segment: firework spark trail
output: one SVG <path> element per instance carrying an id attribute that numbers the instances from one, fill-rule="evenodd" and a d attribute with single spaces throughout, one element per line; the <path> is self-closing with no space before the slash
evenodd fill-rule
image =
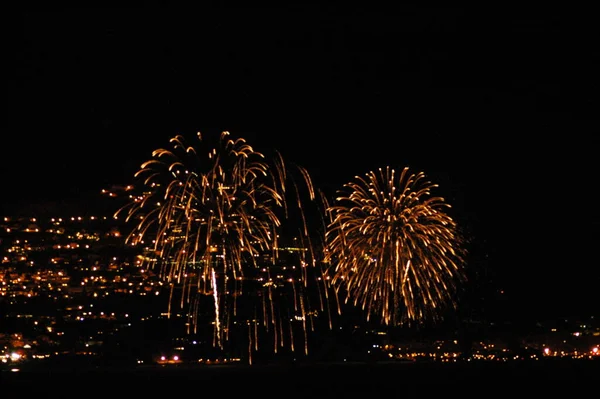
<path id="1" fill-rule="evenodd" d="M 211 278 L 213 289 L 213 293 L 215 313 L 215 331 L 216 343 L 221 349 L 222 345 L 221 336 L 221 332 L 219 308 L 220 307 L 219 302 L 219 290 L 218 292 L 216 273 L 214 269 L 210 272 L 212 273 Z"/>
<path id="2" fill-rule="evenodd" d="M 254 341 L 248 348 L 258 348 L 258 336 L 271 335 L 274 350 L 283 343 L 294 348 L 289 336 L 284 336 L 284 325 L 279 318 L 291 311 L 299 316 L 297 320 L 304 320 L 308 313 L 321 313 L 323 317 L 329 317 L 324 304 L 338 297 L 329 293 L 316 258 L 321 254 L 314 250 L 309 220 L 303 215 L 308 203 L 316 203 L 317 196 L 307 171 L 303 168 L 289 169 L 279 152 L 271 159 L 256 151 L 242 138 L 232 139 L 228 132 L 223 132 L 213 147 L 199 133 L 197 146 L 189 146 L 181 135 L 170 139 L 171 149 L 157 149 L 133 177 L 141 181 L 142 192 L 117 212 L 116 216 L 123 214 L 134 226 L 126 241 L 133 245 L 142 245 L 154 255 L 142 265 L 158 270 L 160 277 L 170 284 L 169 314 L 173 314 L 171 302 L 178 298 L 180 308 L 188 304 L 189 311 L 199 312 L 189 319 L 196 325 L 204 319 L 198 313 L 206 310 L 203 298 L 212 298 L 215 345 L 222 347 L 234 325 L 250 324 L 248 338 Z M 298 242 L 305 247 L 291 272 L 281 273 L 281 233 L 284 222 L 290 222 L 289 214 L 299 215 Z M 319 295 L 321 310 L 296 305 L 307 301 L 295 295 L 314 295 Z M 306 325 L 297 321 L 293 326 L 302 332 L 306 344 L 307 338 Z M 304 287 L 302 292 L 295 293 L 295 283 Z M 300 176 L 294 180 L 295 171 Z"/>
<path id="3" fill-rule="evenodd" d="M 397 325 L 407 322 L 423 322 L 428 319 L 439 320 L 445 308 L 456 306 L 454 295 L 459 283 L 464 280 L 464 257 L 466 253 L 456 223 L 443 211 L 450 206 L 440 197 L 432 196 L 432 190 L 438 186 L 426 181 L 424 173 L 411 174 L 405 167 L 399 175 L 389 167 L 376 172 L 372 171 L 344 186 L 344 191 L 327 210 L 331 220 L 326 234 L 327 246 L 327 261 L 332 267 L 328 273 L 338 290 L 345 289 L 346 301 L 360 306 L 366 311 L 367 317 L 378 316 L 386 325 Z"/>

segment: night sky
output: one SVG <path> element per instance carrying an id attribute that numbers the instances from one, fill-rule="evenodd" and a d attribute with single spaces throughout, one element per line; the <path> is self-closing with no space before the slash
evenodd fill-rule
<path id="1" fill-rule="evenodd" d="M 58 8 L 54 10 L 22 10 L 10 16 L 8 46 L 5 50 L 5 109 L 1 157 L 2 201 L 8 213 L 52 200 L 68 210 L 82 209 L 98 200 L 102 187 L 132 182 L 133 174 L 154 149 L 168 145 L 168 139 L 177 134 L 217 134 L 224 130 L 248 140 L 256 150 L 278 149 L 287 160 L 306 167 L 318 186 L 331 193 L 355 176 L 385 165 L 422 171 L 441 186 L 439 193 L 453 206 L 452 213 L 472 238 L 473 266 L 479 268 L 481 281 L 487 281 L 488 299 L 509 314 L 555 316 L 598 313 L 600 219 L 597 201 L 599 130 L 600 51 L 597 42 L 597 24 L 589 10 L 550 9 L 516 9 L 404 8 L 377 11 L 366 8 L 301 6 L 274 8 L 226 8 L 182 10 L 148 6 L 143 8 Z"/>

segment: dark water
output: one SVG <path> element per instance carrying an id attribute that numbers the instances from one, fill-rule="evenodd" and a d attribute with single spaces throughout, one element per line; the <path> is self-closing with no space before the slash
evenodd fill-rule
<path id="1" fill-rule="evenodd" d="M 198 397 L 217 396 L 223 398 L 236 397 L 271 398 L 303 397 L 369 397 L 375 395 L 398 398 L 437 395 L 471 397 L 495 397 L 552 395 L 552 397 L 597 391 L 600 378 L 600 361 L 587 361 L 580 360 L 497 363 L 413 363 L 409 364 L 381 363 L 246 366 L 236 365 L 204 366 L 175 366 L 120 369 L 66 369 L 22 370 L 18 372 L 3 371 L 0 375 L 0 392 L 25 395 L 44 394 L 53 397 L 126 397 L 133 396 Z"/>

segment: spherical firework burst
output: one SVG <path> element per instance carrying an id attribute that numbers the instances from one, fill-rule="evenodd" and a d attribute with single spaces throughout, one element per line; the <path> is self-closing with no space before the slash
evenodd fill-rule
<path id="1" fill-rule="evenodd" d="M 314 203 L 315 197 L 312 184 L 307 171 L 297 167 L 301 180 L 294 180 L 292 171 L 278 154 L 270 161 L 261 153 L 257 152 L 243 139 L 233 139 L 224 131 L 213 146 L 198 133 L 196 146 L 188 146 L 181 135 L 171 139 L 172 149 L 155 149 L 151 159 L 143 164 L 135 176 L 140 179 L 142 192 L 116 214 L 123 214 L 135 225 L 127 241 L 133 245 L 152 243 L 147 266 L 154 268 L 171 287 L 170 314 L 172 301 L 188 307 L 189 324 L 196 331 L 203 321 L 211 325 L 214 347 L 223 348 L 238 328 L 244 330 L 248 339 L 248 355 L 258 349 L 259 336 L 270 336 L 275 353 L 283 345 L 293 350 L 300 337 L 307 352 L 307 329 L 312 328 L 313 319 L 326 310 L 327 292 L 323 288 L 307 222 L 302 212 L 306 201 Z M 279 234 L 293 206 L 300 222 L 293 239 L 294 246 L 287 246 Z M 311 297 L 309 291 L 317 294 L 318 300 Z"/>
<path id="2" fill-rule="evenodd" d="M 346 192 L 336 199 L 334 205 L 329 207 L 330 223 L 326 234 L 327 248 L 327 260 L 331 267 L 330 275 L 333 285 L 346 291 L 346 301 L 362 307 L 367 313 L 367 317 L 376 316 L 386 325 L 395 326 L 407 323 L 439 320 L 446 307 L 456 305 L 455 297 L 456 289 L 464 277 L 464 262 L 465 250 L 455 222 L 445 211 L 450 206 L 440 197 L 432 196 L 432 190 L 438 186 L 426 180 L 424 173 L 411 174 L 406 167 L 398 174 L 390 167 L 367 173 L 365 178 L 356 177 L 355 181 L 345 185 Z"/>

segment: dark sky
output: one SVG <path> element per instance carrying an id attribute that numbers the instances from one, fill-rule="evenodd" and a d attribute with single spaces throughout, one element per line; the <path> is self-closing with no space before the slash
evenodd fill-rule
<path id="1" fill-rule="evenodd" d="M 306 167 L 320 187 L 333 191 L 356 175 L 386 165 L 424 171 L 439 187 L 457 218 L 474 238 L 476 263 L 511 300 L 511 309 L 525 312 L 551 309 L 557 313 L 598 311 L 598 250 L 600 222 L 595 184 L 598 174 L 600 60 L 597 25 L 590 10 L 534 9 L 401 8 L 378 11 L 366 8 L 301 6 L 274 8 L 172 9 L 150 6 L 142 8 L 59 8 L 52 10 L 22 10 L 10 16 L 10 33 L 5 55 L 5 110 L 1 158 L 2 198 L 8 209 L 51 200 L 80 206 L 110 184 L 130 183 L 140 163 L 175 134 L 214 133 L 226 130 L 249 141 L 257 150 L 278 149 L 286 159 Z"/>

